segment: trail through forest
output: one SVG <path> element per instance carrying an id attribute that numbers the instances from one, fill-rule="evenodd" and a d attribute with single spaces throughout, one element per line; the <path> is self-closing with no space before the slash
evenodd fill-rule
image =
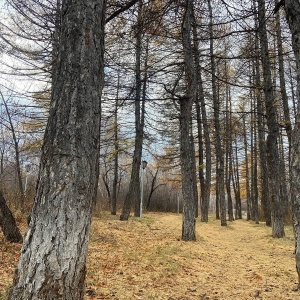
<path id="1" fill-rule="evenodd" d="M 244 220 L 239 220 L 232 222 L 226 227 L 221 227 L 218 222 L 211 216 L 209 222 L 204 224 L 197 220 L 197 242 L 184 242 L 180 240 L 181 230 L 181 216 L 176 214 L 146 213 L 142 219 L 132 218 L 127 222 L 120 222 L 117 216 L 113 216 L 103 213 L 100 218 L 94 218 L 91 233 L 88 260 L 86 299 L 100 299 L 129 300 L 133 299 L 148 300 L 152 299 L 179 300 L 197 299 L 203 300 L 220 299 L 235 299 L 239 300 L 250 299 L 300 299 L 300 291 L 295 291 L 297 279 L 293 251 L 293 233 L 291 228 L 286 228 L 286 237 L 282 239 L 272 239 L 271 234 L 271 228 L 266 227 L 263 223 L 258 225 Z M 12 280 L 15 265 L 18 261 L 20 246 L 4 242 L 4 237 L 0 234 L 0 299 L 4 299 Z"/>

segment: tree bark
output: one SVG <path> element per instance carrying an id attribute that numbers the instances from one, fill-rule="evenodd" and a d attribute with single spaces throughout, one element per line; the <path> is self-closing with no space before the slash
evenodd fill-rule
<path id="1" fill-rule="evenodd" d="M 235 139 L 235 158 L 233 168 L 234 172 L 233 179 L 233 185 L 235 196 L 235 201 L 236 205 L 235 218 L 238 219 L 242 219 L 241 199 L 240 186 L 240 179 L 239 166 L 238 151 L 238 147 L 237 136 Z"/>
<path id="2" fill-rule="evenodd" d="M 24 189 L 23 186 L 21 170 L 20 158 L 20 154 L 19 143 L 17 136 L 16 137 L 15 127 L 12 120 L 10 110 L 9 112 L 8 106 L 1 92 L 2 101 L 4 105 L 8 119 L 10 127 L 10 130 L 12 134 L 14 148 L 15 156 L 16 169 L 18 185 L 19 195 L 19 203 L 21 211 L 25 210 L 24 209 L 25 199 Z"/>
<path id="3" fill-rule="evenodd" d="M 96 196 L 99 173 L 99 150 L 101 99 L 104 73 L 104 63 L 103 59 L 104 43 L 105 0 L 63 0 L 61 11 L 61 26 L 59 30 L 59 38 L 60 42 L 52 87 L 51 104 L 48 123 L 46 128 L 39 172 L 39 178 L 29 228 L 25 237 L 20 259 L 9 296 L 10 300 L 23 299 L 57 299 L 76 300 L 83 299 L 85 283 L 87 249 L 92 212 Z"/>
<path id="4" fill-rule="evenodd" d="M 197 25 L 194 14 L 192 10 L 193 24 L 193 42 L 195 59 L 195 63 L 197 78 L 197 88 L 196 107 L 197 121 L 198 143 L 199 164 L 198 168 L 199 178 L 201 190 L 201 199 L 200 203 L 201 211 L 201 222 L 208 222 L 208 214 L 210 198 L 211 178 L 211 146 L 209 128 L 207 117 L 206 107 L 203 87 L 203 83 L 201 71 L 200 57 L 200 53 L 198 45 L 198 40 Z M 204 161 L 204 150 L 205 145 L 205 164 Z M 204 174 L 204 164 L 205 166 L 205 177 Z M 204 145 L 202 140 L 204 137 Z"/>
<path id="5" fill-rule="evenodd" d="M 251 213 L 252 209 L 251 202 L 250 187 L 249 168 L 248 149 L 248 145 L 246 129 L 246 123 L 245 116 L 243 116 L 243 137 L 244 141 L 245 159 L 245 167 L 246 193 L 247 212 L 247 220 L 249 221 L 251 218 Z"/>
<path id="6" fill-rule="evenodd" d="M 226 206 L 224 186 L 224 160 L 222 148 L 221 137 L 221 132 L 219 116 L 220 106 L 219 100 L 217 95 L 216 80 L 216 66 L 214 54 L 214 47 L 213 42 L 214 38 L 213 33 L 213 19 L 211 2 L 212 1 L 208 0 L 209 15 L 210 21 L 209 20 L 210 48 L 211 71 L 212 77 L 212 91 L 213 97 L 214 115 L 215 137 L 216 161 L 217 166 L 216 175 L 216 198 L 218 198 L 220 206 L 220 212 L 221 226 L 227 226 L 226 215 Z"/>
<path id="7" fill-rule="evenodd" d="M 255 75 L 255 82 L 256 86 L 255 93 L 256 97 L 257 115 L 258 144 L 260 157 L 260 164 L 261 176 L 260 174 L 262 188 L 261 193 L 261 203 L 264 215 L 265 221 L 267 226 L 271 226 L 270 196 L 269 195 L 269 184 L 268 175 L 266 150 L 265 133 L 265 124 L 264 119 L 265 111 L 264 104 L 261 93 L 260 88 L 261 83 L 260 77 L 260 73 L 258 43 L 258 37 L 256 37 L 255 44 L 256 44 L 257 54 L 255 60 L 253 60 L 253 65 L 255 65 L 255 69 L 253 66 L 253 75 Z"/>
<path id="8" fill-rule="evenodd" d="M 190 124 L 191 120 L 192 106 L 195 100 L 197 87 L 196 80 L 196 76 L 193 52 L 190 33 L 191 33 L 191 24 L 193 4 L 193 0 L 185 0 L 185 10 L 182 25 L 182 40 L 185 68 L 185 76 L 187 84 L 186 92 L 186 96 L 180 100 L 180 152 L 181 164 L 182 182 L 183 206 L 182 239 L 187 241 L 196 240 L 195 225 L 195 220 L 196 212 L 194 186 L 195 169 L 193 166 L 193 160 L 192 155 L 193 155 L 191 139 L 190 138 Z"/>
<path id="9" fill-rule="evenodd" d="M 114 156 L 114 174 L 112 192 L 111 209 L 111 213 L 112 215 L 116 215 L 117 211 L 117 191 L 119 176 L 118 172 L 119 168 L 119 151 L 118 122 L 118 102 L 119 94 L 118 96 L 119 86 L 120 75 L 118 72 L 118 79 L 117 94 L 114 113 Z"/>
<path id="10" fill-rule="evenodd" d="M 267 149 L 267 161 L 269 182 L 271 205 L 272 235 L 273 237 L 280 238 L 285 236 L 279 188 L 280 184 L 279 180 L 280 176 L 278 161 L 279 162 L 278 144 L 279 132 L 279 127 L 276 116 L 276 110 L 274 92 L 271 75 L 271 71 L 269 54 L 267 32 L 266 25 L 265 2 L 264 0 L 258 0 L 258 12 L 259 32 L 261 52 L 261 57 L 263 73 L 263 85 L 266 107 L 266 116 L 268 129 L 268 133 L 266 145 Z"/>
<path id="11" fill-rule="evenodd" d="M 293 214 L 293 218 L 295 238 L 295 252 L 296 266 L 298 277 L 298 289 L 300 289 L 300 117 L 299 113 L 300 103 L 300 89 L 299 91 L 300 83 L 300 31 L 299 33 L 300 15 L 299 13 L 300 9 L 300 2 L 295 0 L 285 0 L 285 4 L 286 16 L 292 35 L 292 45 L 296 60 L 297 79 L 298 85 L 297 96 L 298 102 L 297 113 L 295 117 L 295 125 L 292 134 L 291 161 L 291 198 Z"/>
<path id="12" fill-rule="evenodd" d="M 142 7 L 143 1 L 139 0 L 138 17 L 136 29 L 136 34 L 135 59 L 136 57 L 135 66 L 135 132 L 135 144 L 133 158 L 132 169 L 130 181 L 129 188 L 124 201 L 122 212 L 120 216 L 120 220 L 125 221 L 129 218 L 132 205 L 134 205 L 134 215 L 139 217 L 140 213 L 140 199 L 141 195 L 140 186 L 140 171 L 142 155 L 143 138 L 144 122 L 144 101 L 141 102 L 142 97 L 141 94 L 142 89 L 141 70 L 142 39 Z"/>
<path id="13" fill-rule="evenodd" d="M 3 194 L 0 190 L 0 226 L 7 241 L 14 243 L 22 243 L 23 239 L 21 234 L 17 226 L 14 218 L 12 213 L 6 204 L 6 202 Z"/>

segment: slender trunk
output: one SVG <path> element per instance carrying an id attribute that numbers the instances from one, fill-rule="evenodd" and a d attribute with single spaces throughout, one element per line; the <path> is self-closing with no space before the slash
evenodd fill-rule
<path id="1" fill-rule="evenodd" d="M 147 203 L 146 205 L 146 209 L 149 209 L 150 205 L 151 198 L 153 194 L 157 187 L 155 187 L 156 182 L 158 173 L 158 169 L 157 169 L 154 176 L 152 175 L 153 176 L 151 184 L 150 191 L 148 198 L 146 202 Z"/>
<path id="2" fill-rule="evenodd" d="M 216 78 L 216 66 L 214 52 L 214 47 L 213 40 L 214 42 L 213 27 L 213 18 L 212 11 L 211 0 L 208 0 L 209 18 L 209 24 L 210 46 L 210 60 L 211 64 L 212 84 L 213 103 L 214 109 L 214 115 L 215 137 L 216 161 L 217 166 L 216 175 L 216 198 L 218 199 L 220 207 L 220 212 L 221 226 L 227 226 L 226 215 L 226 206 L 224 186 L 224 158 L 222 149 L 221 136 L 221 130 L 219 117 L 220 107 L 220 102 L 217 95 Z"/>
<path id="3" fill-rule="evenodd" d="M 128 220 L 132 206 L 134 204 L 134 215 L 138 217 L 140 214 L 140 199 L 141 195 L 140 184 L 140 171 L 142 155 L 143 135 L 143 119 L 144 111 L 141 107 L 141 93 L 142 89 L 141 70 L 142 39 L 142 9 L 143 1 L 139 0 L 138 13 L 138 17 L 136 29 L 135 62 L 135 128 L 135 146 L 133 156 L 132 170 L 128 192 L 127 193 L 124 202 L 121 217 L 120 215 L 120 220 Z"/>
<path id="4" fill-rule="evenodd" d="M 288 59 L 289 67 L 289 76 L 290 80 L 291 92 L 293 108 L 293 113 L 294 117 L 296 116 L 297 112 L 297 108 L 296 99 L 294 83 L 293 74 L 290 58 Z"/>
<path id="5" fill-rule="evenodd" d="M 285 160 L 284 145 L 283 137 L 283 133 L 280 134 L 279 145 L 279 158 L 280 178 L 280 193 L 282 201 L 282 208 L 284 219 L 288 225 L 289 223 L 290 225 L 290 216 L 291 218 L 289 200 L 287 184 L 287 180 Z"/>
<path id="6" fill-rule="evenodd" d="M 262 97 L 260 88 L 261 84 L 260 71 L 258 41 L 258 37 L 256 33 L 255 39 L 255 43 L 256 55 L 252 62 L 253 76 L 254 78 L 253 83 L 255 84 L 256 88 L 254 92 L 255 94 L 257 113 L 257 124 L 258 138 L 259 158 L 260 174 L 261 186 L 263 187 L 261 190 L 261 204 L 264 216 L 265 221 L 267 226 L 271 226 L 271 215 L 270 206 L 269 187 L 268 176 L 267 163 L 266 150 L 265 131 L 266 133 L 264 117 L 265 113 L 264 102 Z"/>
<path id="7" fill-rule="evenodd" d="M 296 266 L 298 277 L 298 289 L 300 289 L 300 116 L 299 112 L 300 102 L 300 34 L 299 30 L 300 18 L 299 10 L 300 12 L 300 5 L 299 1 L 291 0 L 285 0 L 285 4 L 286 16 L 292 35 L 292 45 L 296 60 L 297 80 L 297 98 L 298 102 L 297 113 L 295 117 L 295 125 L 292 134 L 291 161 L 291 198 L 293 214 L 293 218 L 295 238 L 295 254 Z"/>
<path id="8" fill-rule="evenodd" d="M 201 209 L 201 222 L 208 222 L 208 214 L 210 198 L 211 176 L 211 144 L 210 140 L 209 127 L 207 119 L 206 105 L 205 100 L 204 94 L 201 68 L 200 61 L 200 53 L 198 43 L 197 23 L 195 19 L 194 12 L 192 12 L 193 21 L 193 41 L 196 71 L 197 77 L 197 88 L 196 107 L 197 121 L 198 143 L 198 147 L 199 163 L 198 170 L 201 192 L 201 199 L 200 203 Z M 205 145 L 205 163 L 204 160 L 204 146 Z M 205 177 L 204 174 L 204 165 L 205 167 Z M 204 145 L 203 146 L 203 137 L 204 139 Z"/>
<path id="9" fill-rule="evenodd" d="M 21 168 L 20 159 L 20 155 L 19 142 L 17 136 L 16 137 L 15 127 L 12 120 L 10 110 L 9 112 L 8 106 L 2 94 L 1 93 L 2 99 L 2 101 L 4 105 L 8 119 L 13 140 L 15 156 L 16 169 L 18 188 L 19 192 L 18 193 L 19 203 L 21 211 L 25 210 L 24 209 L 25 199 L 24 189 L 23 186 Z"/>
<path id="10" fill-rule="evenodd" d="M 251 119 L 251 194 L 251 209 L 252 207 L 251 215 L 251 219 L 256 222 L 257 225 L 259 222 L 258 198 L 258 193 L 257 172 L 257 158 L 256 127 L 256 115 L 255 103 L 252 91 L 251 93 L 251 112 L 252 110 Z"/>
<path id="11" fill-rule="evenodd" d="M 245 160 L 245 170 L 246 188 L 246 194 L 247 212 L 247 220 L 249 221 L 251 218 L 251 207 L 250 188 L 249 169 L 248 149 L 247 133 L 246 128 L 246 124 L 245 115 L 243 118 L 243 136 L 244 142 Z"/>
<path id="12" fill-rule="evenodd" d="M 229 221 L 233 221 L 234 220 L 233 211 L 233 205 L 231 191 L 232 166 L 232 143 L 231 139 L 232 135 L 232 128 L 231 124 L 232 120 L 231 115 L 231 100 L 230 87 L 227 83 L 226 88 L 226 125 L 225 123 L 226 129 L 226 141 L 225 145 L 226 157 L 225 178 L 226 186 L 227 197 L 228 215 Z M 227 63 L 225 63 L 226 81 L 228 81 L 227 70 Z"/>
<path id="13" fill-rule="evenodd" d="M 284 67 L 284 59 L 283 55 L 284 51 L 283 52 L 282 37 L 280 15 L 276 13 L 275 17 L 276 21 L 276 30 L 278 61 L 278 68 L 279 76 L 280 88 L 282 103 L 284 118 L 284 123 L 287 136 L 288 137 L 289 155 L 290 156 L 291 135 L 292 127 L 290 116 L 289 103 L 287 94 L 286 90 L 286 86 L 285 81 L 286 83 L 284 72 L 285 74 Z M 278 0 L 275 0 L 275 4 L 278 4 Z"/>
<path id="14" fill-rule="evenodd" d="M 279 159 L 278 147 L 279 127 L 276 115 L 277 113 L 275 103 L 274 90 L 272 82 L 270 62 L 268 44 L 265 9 L 265 0 L 258 0 L 258 15 L 259 29 L 258 31 L 260 39 L 261 55 L 263 74 L 263 84 L 266 108 L 266 116 L 268 129 L 268 133 L 266 145 L 267 149 L 267 161 L 269 182 L 271 205 L 272 235 L 273 237 L 278 238 L 284 237 L 284 227 L 279 188 L 279 180 L 280 176 L 278 163 Z"/>
<path id="15" fill-rule="evenodd" d="M 193 175 L 193 189 L 195 204 L 195 218 L 198 218 L 199 211 L 198 190 L 197 186 L 196 165 L 196 157 L 194 141 L 193 130 L 192 126 L 192 122 L 191 121 L 190 128 L 190 136 L 192 151 L 191 157 L 192 159 L 192 165 L 193 171 L 192 169 Z"/>
<path id="16" fill-rule="evenodd" d="M 192 106 L 196 98 L 197 88 L 197 84 L 193 52 L 190 33 L 191 31 L 191 24 L 193 5 L 193 0 L 186 0 L 185 5 L 185 11 L 182 24 L 182 42 L 185 66 L 185 76 L 187 85 L 186 94 L 187 95 L 180 100 L 180 152 L 181 164 L 182 182 L 183 206 L 182 239 L 187 241 L 196 240 L 195 225 L 196 208 L 195 206 L 194 179 L 195 175 L 193 164 L 193 157 L 192 159 L 193 152 L 190 134 L 190 126 L 192 110 Z"/>
<path id="17" fill-rule="evenodd" d="M 235 157 L 233 169 L 233 184 L 235 196 L 236 210 L 235 218 L 238 219 L 242 219 L 241 199 L 240 187 L 239 170 L 238 148 L 237 138 L 236 136 L 235 141 Z"/>
<path id="18" fill-rule="evenodd" d="M 111 206 L 111 213 L 112 215 L 116 215 L 117 209 L 117 192 L 119 176 L 118 170 L 119 168 L 119 146 L 118 125 L 118 91 L 115 105 L 114 116 L 114 174 L 112 191 Z M 119 82 L 120 78 L 118 73 L 118 86 L 117 91 L 119 87 Z"/>
<path id="19" fill-rule="evenodd" d="M 25 236 L 19 264 L 16 271 L 12 288 L 9 295 L 9 300 L 22 299 L 45 299 L 80 300 L 84 298 L 87 248 L 93 207 L 96 199 L 99 171 L 99 149 L 101 102 L 101 95 L 104 79 L 104 40 L 105 0 L 63 0 L 62 4 L 61 25 L 59 32 L 60 42 L 54 79 L 52 86 L 51 105 L 48 122 L 45 133 L 39 172 L 39 179 L 28 231 Z"/>

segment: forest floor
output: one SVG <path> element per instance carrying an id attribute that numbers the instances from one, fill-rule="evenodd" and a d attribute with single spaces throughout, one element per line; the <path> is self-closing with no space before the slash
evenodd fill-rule
<path id="1" fill-rule="evenodd" d="M 251 299 L 268 299 L 272 300 L 287 299 L 300 299 L 300 291 L 296 291 L 297 281 L 293 251 L 293 233 L 291 227 L 286 227 L 286 237 L 282 239 L 272 239 L 271 230 L 262 223 L 258 225 L 244 220 L 239 220 L 228 223 L 228 227 L 221 227 L 220 222 L 211 217 L 208 223 L 197 222 L 197 242 L 185 242 L 180 240 L 181 232 L 181 216 L 175 214 L 145 213 L 141 219 L 133 218 L 125 222 L 119 221 L 117 216 L 111 216 L 107 213 L 102 213 L 101 217 L 93 220 L 90 239 L 86 283 L 87 287 L 85 299 L 144 300 L 191 300 L 234 299 L 238 300 Z M 15 267 L 18 261 L 20 246 L 5 242 L 3 237 L 0 233 L 0 299 L 4 299 L 11 283 Z"/>

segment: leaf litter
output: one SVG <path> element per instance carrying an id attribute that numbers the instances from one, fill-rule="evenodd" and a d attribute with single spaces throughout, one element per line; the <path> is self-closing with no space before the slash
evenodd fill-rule
<path id="1" fill-rule="evenodd" d="M 300 291 L 296 291 L 297 281 L 297 275 L 295 269 L 293 232 L 291 227 L 286 227 L 286 237 L 282 239 L 272 239 L 271 234 L 271 228 L 267 227 L 262 223 L 258 225 L 244 220 L 238 220 L 229 223 L 227 227 L 221 227 L 219 222 L 212 217 L 208 223 L 197 222 L 197 242 L 187 242 L 181 241 L 181 216 L 176 214 L 154 213 L 145 213 L 142 218 L 131 218 L 127 221 L 119 221 L 117 216 L 112 216 L 103 212 L 100 218 L 94 218 L 92 223 L 87 264 L 86 289 L 85 300 L 91 299 L 138 300 L 213 300 L 276 299 L 289 300 L 300 299 Z M 12 282 L 13 274 L 18 261 L 21 246 L 5 242 L 2 234 L 0 234 L 0 299 L 4 299 Z"/>

